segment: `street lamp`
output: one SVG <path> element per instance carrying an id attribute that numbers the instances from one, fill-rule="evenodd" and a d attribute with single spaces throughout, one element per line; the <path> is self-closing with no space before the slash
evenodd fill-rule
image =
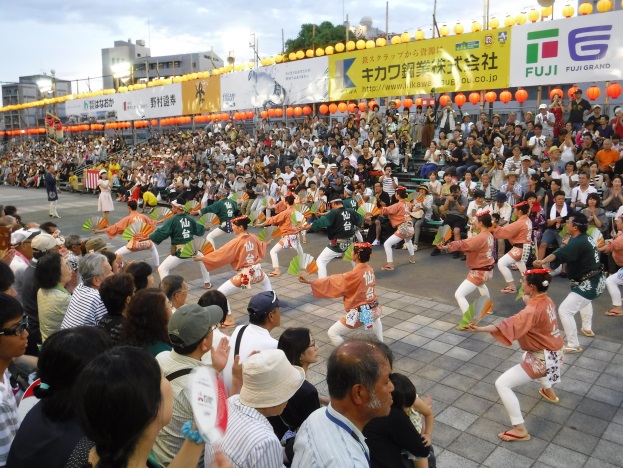
<path id="1" fill-rule="evenodd" d="M 44 98 L 49 93 L 51 93 L 53 98 L 57 97 L 56 96 L 55 70 L 51 70 L 51 78 L 45 77 L 37 80 L 36 84 L 39 90 Z M 57 103 L 54 101 L 54 114 L 58 115 Z M 44 119 L 45 117 L 45 104 L 44 106 Z"/>
<path id="2" fill-rule="evenodd" d="M 118 90 L 119 86 L 119 82 L 123 82 L 125 84 L 131 77 L 132 71 L 132 67 L 130 63 L 126 62 L 121 62 L 116 64 L 111 67 L 113 75 L 113 77 L 116 81 L 116 89 Z"/>

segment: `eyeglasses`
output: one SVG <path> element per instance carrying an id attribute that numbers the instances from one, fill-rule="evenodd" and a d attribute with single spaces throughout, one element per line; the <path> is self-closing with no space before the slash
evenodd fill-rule
<path id="1" fill-rule="evenodd" d="M 13 336 L 18 336 L 22 334 L 26 329 L 28 325 L 28 318 L 25 314 L 19 323 L 15 327 L 4 329 L 0 329 L 0 335 Z"/>

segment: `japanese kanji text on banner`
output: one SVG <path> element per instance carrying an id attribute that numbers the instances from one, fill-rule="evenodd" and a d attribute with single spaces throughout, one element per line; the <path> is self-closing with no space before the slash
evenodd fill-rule
<path id="1" fill-rule="evenodd" d="M 529 24 L 514 29 L 512 47 L 511 86 L 525 86 L 589 82 L 597 80 L 621 79 L 623 75 L 623 36 L 620 29 L 623 19 L 623 12 L 617 11 L 600 14 Z"/>
<path id="2" fill-rule="evenodd" d="M 182 112 L 184 115 L 205 113 L 208 112 L 219 112 L 221 109 L 220 80 L 222 79 L 218 76 L 212 76 L 207 78 L 187 81 L 181 83 L 182 89 Z"/>
<path id="3" fill-rule="evenodd" d="M 333 55 L 329 56 L 329 100 L 354 99 L 417 94 L 430 94 L 433 87 L 436 92 L 452 92 L 464 90 L 498 89 L 509 86 L 510 60 L 510 28 L 498 29 L 396 45 Z"/>

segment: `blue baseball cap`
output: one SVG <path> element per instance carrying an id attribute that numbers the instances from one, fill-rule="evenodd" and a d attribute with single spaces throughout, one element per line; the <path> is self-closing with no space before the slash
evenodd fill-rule
<path id="1" fill-rule="evenodd" d="M 278 299 L 276 292 L 272 290 L 270 291 L 264 291 L 253 296 L 249 302 L 247 309 L 248 313 L 260 317 L 268 314 L 278 308 L 283 307 L 287 307 L 287 303 Z"/>

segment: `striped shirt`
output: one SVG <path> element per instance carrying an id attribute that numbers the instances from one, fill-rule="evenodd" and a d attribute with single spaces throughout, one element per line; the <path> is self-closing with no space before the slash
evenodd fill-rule
<path id="1" fill-rule="evenodd" d="M 100 297 L 99 291 L 95 289 L 80 283 L 74 291 L 60 329 L 72 328 L 84 325 L 95 326 L 107 312 L 107 311 Z"/>
<path id="2" fill-rule="evenodd" d="M 291 468 L 319 468 L 328 467 L 355 468 L 368 467 L 369 450 L 365 442 L 364 436 L 354 424 L 330 406 L 321 408 L 313 412 L 301 426 L 297 434 L 294 446 L 294 457 Z M 330 419 L 328 415 L 337 420 L 349 428 L 349 433 L 346 428 Z"/>
<path id="3" fill-rule="evenodd" d="M 182 426 L 188 421 L 193 421 L 194 417 L 189 395 L 191 378 L 189 374 L 175 378 L 171 382 L 173 393 L 173 414 L 169 423 L 160 430 L 153 447 L 153 451 L 162 465 L 169 465 L 180 450 L 185 439 L 182 433 Z M 204 365 L 201 361 L 179 354 L 174 351 L 165 351 L 158 354 L 156 358 L 165 376 L 169 375 L 179 370 L 195 368 Z M 203 467 L 203 460 L 200 458 L 199 464 Z"/>
<path id="4" fill-rule="evenodd" d="M 7 370 L 3 375 L 3 379 L 0 382 L 0 466 L 5 466 L 10 448 L 19 426 L 17 411 L 17 404 L 11 387 L 9 374 Z"/>
<path id="5" fill-rule="evenodd" d="M 237 468 L 283 468 L 282 446 L 266 417 L 253 408 L 240 404 L 239 395 L 234 395 L 228 399 L 228 420 L 226 434 L 219 444 L 222 451 Z M 210 466 L 214 456 L 214 452 L 211 444 L 206 444 L 205 455 L 205 466 Z"/>

